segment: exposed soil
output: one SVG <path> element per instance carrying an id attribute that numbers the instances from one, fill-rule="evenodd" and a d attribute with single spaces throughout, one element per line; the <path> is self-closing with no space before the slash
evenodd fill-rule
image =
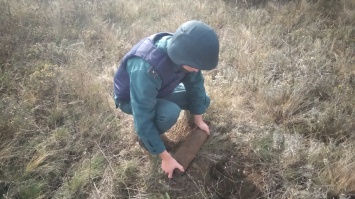
<path id="1" fill-rule="evenodd" d="M 197 154 L 197 155 L 188 168 L 185 173 L 174 173 L 174 177 L 172 180 L 166 179 L 166 183 L 170 186 L 171 190 L 177 190 L 168 194 L 174 198 L 177 198 L 183 194 L 185 199 L 188 195 L 188 198 L 207 198 L 226 199 L 224 198 L 243 199 L 247 198 L 252 199 L 261 198 L 262 194 L 258 187 L 254 184 L 253 180 L 257 177 L 255 173 L 249 174 L 245 171 L 251 169 L 240 165 L 235 165 L 236 158 L 242 160 L 246 158 L 239 157 L 241 158 L 235 157 L 239 154 L 232 154 L 232 152 L 226 152 L 228 155 L 222 160 L 214 161 L 205 154 Z M 164 142 L 173 154 L 183 142 L 174 142 L 164 139 Z"/>
<path id="2" fill-rule="evenodd" d="M 246 168 L 234 168 L 232 173 L 228 171 L 233 166 L 231 162 L 227 160 L 215 163 L 203 157 L 197 157 L 191 164 L 187 171 L 181 175 L 175 175 L 174 179 L 166 182 L 175 190 L 183 190 L 185 196 L 190 194 L 190 198 L 215 198 L 222 199 L 226 198 L 245 199 L 245 198 L 252 199 L 260 198 L 262 194 L 258 187 L 254 184 L 252 180 L 255 176 L 249 176 L 244 174 L 243 172 Z"/>

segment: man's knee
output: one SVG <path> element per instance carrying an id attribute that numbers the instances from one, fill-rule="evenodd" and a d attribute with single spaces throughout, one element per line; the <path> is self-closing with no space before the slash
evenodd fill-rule
<path id="1" fill-rule="evenodd" d="M 211 101 L 209 96 L 207 94 L 205 100 L 205 104 L 206 110 L 210 105 L 210 101 Z"/>
<path id="2" fill-rule="evenodd" d="M 158 122 L 162 122 L 170 124 L 175 124 L 179 116 L 181 110 L 179 106 L 176 104 L 172 102 L 169 102 L 163 107 L 156 109 L 156 120 L 157 118 Z"/>
<path id="3" fill-rule="evenodd" d="M 179 106 L 176 104 L 172 102 L 165 100 L 158 102 L 156 109 L 156 116 L 155 120 L 156 126 L 161 134 L 162 133 L 163 133 L 170 129 L 177 121 L 178 118 L 181 110 Z"/>
<path id="4" fill-rule="evenodd" d="M 179 106 L 177 105 L 178 104 L 172 103 L 169 108 L 169 109 L 166 110 L 165 117 L 167 119 L 165 119 L 167 123 L 171 124 L 171 126 L 175 124 L 176 123 L 179 116 L 181 110 Z"/>

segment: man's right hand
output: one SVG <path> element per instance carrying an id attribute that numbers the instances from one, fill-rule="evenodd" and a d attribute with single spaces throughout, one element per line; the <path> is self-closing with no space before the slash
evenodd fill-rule
<path id="1" fill-rule="evenodd" d="M 158 155 L 162 158 L 162 162 L 161 166 L 163 170 L 168 176 L 168 178 L 172 178 L 173 172 L 176 168 L 183 172 L 184 172 L 184 170 L 183 166 L 178 163 L 166 150 Z"/>

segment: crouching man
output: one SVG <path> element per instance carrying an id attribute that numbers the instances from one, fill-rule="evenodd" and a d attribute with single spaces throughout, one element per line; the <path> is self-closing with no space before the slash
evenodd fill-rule
<path id="1" fill-rule="evenodd" d="M 177 122 L 181 109 L 190 111 L 196 126 L 203 130 L 209 135 L 209 127 L 204 121 L 202 115 L 210 105 L 210 99 L 206 93 L 204 85 L 204 80 L 201 70 L 212 70 L 218 65 L 219 43 L 217 35 L 213 29 L 204 23 L 199 21 L 188 21 L 180 26 L 174 34 L 162 32 L 152 35 L 144 39 L 134 46 L 122 59 L 114 77 L 114 98 L 116 107 L 125 113 L 133 115 L 135 131 L 146 149 L 152 154 L 158 154 L 162 160 L 161 166 L 164 172 L 172 179 L 174 169 L 185 170 L 182 166 L 168 153 L 160 136 L 170 129 Z"/>

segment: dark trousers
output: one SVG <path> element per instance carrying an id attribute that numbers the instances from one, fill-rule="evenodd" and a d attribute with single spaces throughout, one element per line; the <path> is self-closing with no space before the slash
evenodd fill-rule
<path id="1" fill-rule="evenodd" d="M 188 110 L 188 104 L 187 100 L 186 91 L 184 85 L 181 83 L 175 88 L 173 93 L 169 97 L 165 98 L 158 98 L 155 109 L 155 114 L 154 123 L 160 134 L 162 134 L 169 130 L 177 121 L 181 110 Z M 125 113 L 132 114 L 131 103 L 129 102 L 120 102 L 115 98 L 115 102 L 117 107 L 121 109 Z M 205 102 L 206 110 L 210 104 L 210 99 L 206 94 L 206 100 Z"/>

